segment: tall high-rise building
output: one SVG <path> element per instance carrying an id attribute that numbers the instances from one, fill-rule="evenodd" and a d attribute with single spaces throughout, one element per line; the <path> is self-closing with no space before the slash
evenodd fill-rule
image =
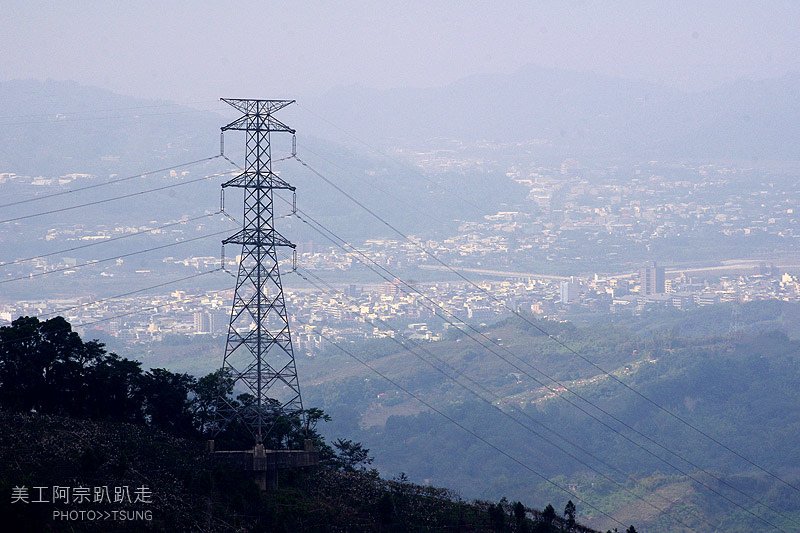
<path id="1" fill-rule="evenodd" d="M 639 272 L 640 294 L 644 295 L 665 294 L 665 271 L 664 267 L 659 267 L 654 261 L 642 267 Z"/>
<path id="2" fill-rule="evenodd" d="M 212 329 L 212 318 L 210 314 L 206 312 L 202 311 L 198 311 L 193 314 L 194 324 L 194 332 L 197 334 L 206 334 L 211 333 Z"/>
<path id="3" fill-rule="evenodd" d="M 579 298 L 579 286 L 574 277 L 571 277 L 569 281 L 562 281 L 560 285 L 560 293 L 561 303 L 565 305 L 576 303 Z"/>

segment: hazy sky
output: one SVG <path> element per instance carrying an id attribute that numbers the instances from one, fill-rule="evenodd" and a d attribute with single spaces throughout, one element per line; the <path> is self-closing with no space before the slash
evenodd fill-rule
<path id="1" fill-rule="evenodd" d="M 742 77 L 763 78 L 800 70 L 800 1 L 741 2 L 730 0 L 715 2 L 618 1 L 486 2 L 451 1 L 299 2 L 110 1 L 86 2 L 72 0 L 48 3 L 6 0 L 0 10 L 4 19 L 0 36 L 0 79 L 33 78 L 68 79 L 132 95 L 164 98 L 185 102 L 228 95 L 300 96 L 320 93 L 334 86 L 357 84 L 381 88 L 442 85 L 473 73 L 510 72 L 526 64 L 590 71 L 652 81 L 694 91 Z"/>

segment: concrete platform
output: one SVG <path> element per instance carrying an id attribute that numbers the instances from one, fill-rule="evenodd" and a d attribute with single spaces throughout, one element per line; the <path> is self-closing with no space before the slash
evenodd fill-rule
<path id="1" fill-rule="evenodd" d="M 278 480 L 278 470 L 285 469 L 301 468 L 319 465 L 319 452 L 307 443 L 305 450 L 270 450 L 258 445 L 251 450 L 221 451 L 213 451 L 214 460 L 240 471 L 252 472 L 256 482 L 263 491 L 277 488 Z M 213 444 L 209 446 L 213 449 Z"/>

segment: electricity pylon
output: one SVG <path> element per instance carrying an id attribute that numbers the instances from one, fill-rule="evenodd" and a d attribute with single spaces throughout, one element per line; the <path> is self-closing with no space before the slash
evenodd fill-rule
<path id="1" fill-rule="evenodd" d="M 223 245 L 230 244 L 241 245 L 241 253 L 222 369 L 228 371 L 236 389 L 252 395 L 250 401 L 240 402 L 219 413 L 223 425 L 237 418 L 247 426 L 260 446 L 277 418 L 283 415 L 301 413 L 303 408 L 283 290 L 280 276 L 277 251 L 279 247 L 296 247 L 274 228 L 274 190 L 296 190 L 272 171 L 271 133 L 283 132 L 294 134 L 293 130 L 275 118 L 273 113 L 295 102 L 288 100 L 221 99 L 244 114 L 240 118 L 221 128 L 222 132 L 233 130 L 244 131 L 246 136 L 245 165 L 242 173 L 222 185 L 223 189 L 230 187 L 242 188 L 244 197 L 244 212 L 241 230 L 223 241 Z"/>

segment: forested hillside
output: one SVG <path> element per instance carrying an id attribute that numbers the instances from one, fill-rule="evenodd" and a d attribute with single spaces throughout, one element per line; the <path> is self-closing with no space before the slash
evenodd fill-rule
<path id="1" fill-rule="evenodd" d="M 464 336 L 415 348 L 416 353 L 372 345 L 362 351 L 371 354 L 371 365 L 434 404 L 472 430 L 535 467 L 551 480 L 566 484 L 601 509 L 652 531 L 705 530 L 713 525 L 725 531 L 753 531 L 765 526 L 763 519 L 791 531 L 800 519 L 800 498 L 790 486 L 800 483 L 798 436 L 800 432 L 800 337 L 799 306 L 781 302 L 755 302 L 738 307 L 724 305 L 687 312 L 655 311 L 639 317 L 589 318 L 570 323 L 534 322 L 555 337 L 549 338 L 523 320 L 511 319 L 483 330 L 484 336 L 497 342 L 482 349 Z M 325 361 L 316 361 L 311 397 L 377 455 L 376 466 L 385 473 L 405 471 L 412 479 L 455 488 L 472 497 L 531 497 L 536 500 L 558 499 L 558 492 L 425 407 L 363 367 L 332 349 Z M 610 372 L 630 389 L 599 371 L 591 362 Z M 588 509 L 589 523 L 603 518 Z"/>
<path id="2" fill-rule="evenodd" d="M 247 394 L 234 397 L 227 378 L 218 372 L 199 378 L 162 369 L 142 370 L 141 364 L 109 353 L 97 341 L 84 342 L 61 317 L 45 321 L 25 317 L 0 330 L 0 471 L 0 490 L 6 495 L 0 504 L 0 520 L 8 531 L 165 531 L 502 531 L 517 532 L 594 531 L 576 523 L 576 507 L 569 501 L 562 514 L 549 505 L 542 512 L 517 502 L 466 501 L 450 490 L 414 484 L 404 475 L 386 481 L 371 467 L 373 456 L 361 444 L 341 437 L 328 445 L 315 428 L 331 417 L 314 408 L 306 410 L 305 424 L 297 417 L 279 419 L 266 444 L 271 448 L 297 448 L 301 439 L 311 438 L 320 452 L 321 466 L 282 473 L 278 489 L 262 493 L 246 473 L 224 468 L 204 448 L 210 422 L 223 394 L 229 402 L 249 402 Z M 234 450 L 251 445 L 242 429 L 234 425 L 216 437 Z M 113 491 L 125 487 L 128 498 L 96 499 L 95 493 L 78 500 L 79 490 L 104 487 Z M 112 519 L 56 518 L 74 511 L 117 517 Z"/>

